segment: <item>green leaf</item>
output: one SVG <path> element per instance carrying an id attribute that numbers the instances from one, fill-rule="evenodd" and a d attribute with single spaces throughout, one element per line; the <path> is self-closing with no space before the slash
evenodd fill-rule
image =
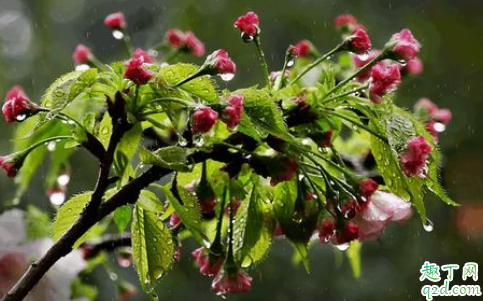
<path id="1" fill-rule="evenodd" d="M 388 138 L 389 145 L 373 135 L 371 137 L 371 148 L 380 172 L 384 179 L 386 184 L 393 193 L 405 199 L 409 199 L 414 205 L 419 213 L 423 222 L 426 222 L 426 210 L 423 202 L 424 194 L 423 184 L 424 180 L 418 177 L 407 177 L 401 170 L 399 156 L 397 150 L 401 150 L 410 136 L 408 136 L 410 131 L 414 134 L 415 132 L 412 122 L 400 116 L 376 119 L 371 119 L 369 127 L 373 130 Z M 404 125 L 400 124 L 404 121 Z"/>
<path id="2" fill-rule="evenodd" d="M 190 167 L 187 164 L 187 152 L 185 148 L 173 146 L 165 147 L 153 152 L 145 149 L 141 149 L 139 155 L 141 160 L 143 164 L 152 164 L 161 167 L 177 171 L 181 171 L 185 172 L 190 171 Z"/>
<path id="3" fill-rule="evenodd" d="M 209 102 L 216 102 L 218 99 L 218 94 L 215 87 L 214 82 L 207 76 L 201 76 L 182 85 L 178 88 L 180 89 Z M 157 81 L 161 80 L 172 86 L 176 84 L 182 80 L 192 75 L 198 71 L 200 67 L 190 64 L 179 63 L 179 64 L 171 65 L 161 68 L 158 75 Z"/>
<path id="4" fill-rule="evenodd" d="M 293 141 L 294 139 L 288 132 L 280 110 L 275 103 L 268 92 L 264 90 L 246 89 L 235 91 L 233 94 L 242 94 L 244 97 L 244 105 L 245 113 L 250 119 L 257 129 L 259 131 L 271 134 L 288 141 Z"/>
<path id="5" fill-rule="evenodd" d="M 167 227 L 158 217 L 155 213 L 145 210 L 140 205 L 135 205 L 133 215 L 132 230 L 132 252 L 134 264 L 140 279 L 141 284 L 146 291 L 151 291 L 154 286 L 156 280 L 166 274 L 171 265 L 175 251 L 174 242 L 171 233 Z"/>
<path id="6" fill-rule="evenodd" d="M 26 216 L 25 220 L 27 221 L 27 234 L 29 238 L 33 240 L 48 237 L 51 231 L 51 220 L 48 214 L 42 211 L 33 205 L 29 205 L 27 208 Z"/>
<path id="7" fill-rule="evenodd" d="M 152 212 L 156 214 L 161 214 L 165 211 L 163 205 L 163 204 L 156 195 L 152 192 L 148 190 L 142 190 L 139 197 L 138 204 L 145 210 Z"/>
<path id="8" fill-rule="evenodd" d="M 182 222 L 186 228 L 190 231 L 196 241 L 201 245 L 205 245 L 208 240 L 202 230 L 201 225 L 201 215 L 199 205 L 194 196 L 189 193 L 184 187 L 178 185 L 177 189 L 183 204 L 178 200 L 168 188 L 163 187 L 163 191 L 165 194 L 170 204 L 174 209 Z"/>
<path id="9" fill-rule="evenodd" d="M 130 206 L 126 205 L 124 206 L 118 207 L 114 212 L 114 220 L 118 229 L 119 233 L 123 233 L 127 228 L 131 219 L 132 211 Z"/>
<path id="10" fill-rule="evenodd" d="M 83 73 L 82 71 L 73 71 L 62 76 L 55 81 L 46 91 L 42 98 L 42 107 L 53 109 L 62 108 L 66 106 L 69 100 L 69 96 L 71 92 L 71 88 L 74 83 Z"/>
<path id="11" fill-rule="evenodd" d="M 97 137 L 104 147 L 107 150 L 112 132 L 113 127 L 112 123 L 112 119 L 108 113 L 105 113 L 100 123 L 98 132 Z"/>
<path id="12" fill-rule="evenodd" d="M 362 245 L 362 243 L 356 240 L 355 240 L 350 243 L 350 246 L 346 253 L 350 263 L 352 270 L 354 278 L 359 278 L 361 274 L 361 258 L 360 254 Z"/>
<path id="13" fill-rule="evenodd" d="M 241 264 L 244 268 L 250 266 L 260 261 L 266 256 L 271 244 L 271 237 L 270 232 L 264 221 L 263 210 L 263 202 L 254 188 L 250 198 L 242 202 L 235 217 L 234 230 L 234 248 L 235 256 L 240 259 Z"/>
<path id="14" fill-rule="evenodd" d="M 74 196 L 61 206 L 58 211 L 52 227 L 52 238 L 56 241 L 74 224 L 90 200 L 92 192 L 83 192 L 85 193 L 78 194 Z M 74 244 L 74 248 L 78 247 L 86 238 L 89 234 L 92 229 L 85 234 Z"/>

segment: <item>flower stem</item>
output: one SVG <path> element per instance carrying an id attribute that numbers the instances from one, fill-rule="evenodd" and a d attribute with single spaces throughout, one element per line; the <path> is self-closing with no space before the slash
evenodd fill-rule
<path id="1" fill-rule="evenodd" d="M 334 110 L 331 110 L 322 108 L 322 110 L 323 110 L 331 114 L 347 121 L 365 130 L 371 134 L 377 137 L 387 144 L 388 144 L 388 142 L 387 138 L 375 132 L 371 129 L 365 125 L 356 121 L 352 120 L 352 119 L 345 116 L 341 114 L 336 113 Z"/>
<path id="2" fill-rule="evenodd" d="M 254 43 L 256 47 L 258 54 L 260 62 L 264 71 L 264 73 L 268 88 L 271 90 L 272 86 L 271 84 L 269 72 L 268 65 L 266 61 L 265 55 L 261 47 L 261 40 L 259 35 L 257 35 L 254 40 Z"/>
<path id="3" fill-rule="evenodd" d="M 127 53 L 131 58 L 133 51 L 133 46 L 131 40 L 131 39 L 128 33 L 124 30 L 123 32 L 124 36 L 123 40 L 124 40 L 125 45 L 126 47 Z"/>
<path id="4" fill-rule="evenodd" d="M 325 60 L 329 58 L 334 54 L 340 51 L 341 51 L 342 46 L 341 45 L 343 44 L 339 44 L 333 49 L 327 53 L 323 55 L 307 66 L 298 74 L 296 78 L 291 81 L 290 84 L 294 84 L 296 82 L 306 74 L 312 69 L 321 63 Z"/>
<path id="5" fill-rule="evenodd" d="M 47 138 L 36 143 L 32 145 L 26 149 L 22 151 L 25 155 L 27 155 L 36 148 L 52 141 L 57 141 L 61 140 L 74 139 L 74 137 L 72 136 L 55 136 L 57 137 L 53 137 Z"/>
<path id="6" fill-rule="evenodd" d="M 343 97 L 354 93 L 362 91 L 368 88 L 369 84 L 367 83 L 353 90 L 345 92 L 341 94 L 325 99 L 321 102 L 321 105 L 325 104 L 332 101 Z M 329 95 L 328 93 L 327 95 Z"/>
<path id="7" fill-rule="evenodd" d="M 326 96 L 327 96 L 333 93 L 341 88 L 353 79 L 364 72 L 369 68 L 373 66 L 386 57 L 386 54 L 383 52 L 371 61 L 369 62 L 350 76 L 342 81 L 327 92 Z"/>
<path id="8" fill-rule="evenodd" d="M 274 88 L 272 89 L 275 91 L 281 90 L 279 89 L 282 88 L 283 82 L 284 82 L 286 69 L 287 69 L 288 61 L 289 60 L 285 59 L 283 67 L 281 72 L 281 76 L 276 79 Z"/>
<path id="9" fill-rule="evenodd" d="M 171 87 L 176 88 L 177 88 L 188 82 L 193 80 L 197 78 L 206 74 L 205 70 L 202 68 L 200 68 L 197 72 L 180 81 Z"/>

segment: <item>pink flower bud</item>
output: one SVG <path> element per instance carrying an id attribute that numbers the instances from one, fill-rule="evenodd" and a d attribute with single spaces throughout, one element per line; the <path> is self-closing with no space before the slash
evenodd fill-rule
<path id="1" fill-rule="evenodd" d="M 252 278 L 246 274 L 242 270 L 238 270 L 235 275 L 226 271 L 220 271 L 217 275 L 213 281 L 212 286 L 212 290 L 219 295 L 223 295 L 229 293 L 238 293 L 247 292 L 251 290 L 251 286 Z"/>
<path id="2" fill-rule="evenodd" d="M 193 32 L 189 31 L 188 30 L 185 34 L 185 45 L 188 50 L 188 52 L 198 57 L 204 56 L 205 52 L 205 48 L 202 42 L 195 36 Z"/>
<path id="3" fill-rule="evenodd" d="M 195 260 L 197 264 L 200 269 L 200 274 L 207 276 L 213 276 L 219 273 L 220 270 L 223 263 L 223 258 L 213 258 L 207 249 L 203 247 L 201 247 L 192 252 L 192 256 Z"/>
<path id="4" fill-rule="evenodd" d="M 234 95 L 227 100 L 228 104 L 223 110 L 223 113 L 221 117 L 222 121 L 225 122 L 230 130 L 234 130 L 238 126 L 241 121 L 244 110 L 243 105 L 243 95 Z"/>
<path id="5" fill-rule="evenodd" d="M 401 160 L 402 169 L 406 176 L 410 177 L 416 175 L 420 177 L 425 177 L 424 170 L 426 166 L 426 161 L 430 154 L 432 150 L 431 145 L 427 142 L 423 136 L 420 136 L 409 139 L 406 145 L 406 149 L 400 154 Z"/>
<path id="6" fill-rule="evenodd" d="M 293 45 L 289 45 L 289 46 L 286 52 L 291 56 L 294 57 L 298 57 L 299 53 L 299 51 L 297 47 Z"/>
<path id="7" fill-rule="evenodd" d="M 89 48 L 86 46 L 82 44 L 78 44 L 75 49 L 74 53 L 73 54 L 73 59 L 76 65 L 84 64 L 88 64 L 90 61 L 91 56 L 91 52 Z"/>
<path id="8" fill-rule="evenodd" d="M 209 107 L 202 107 L 196 109 L 193 115 L 192 123 L 192 127 L 191 129 L 193 134 L 200 134 L 209 132 L 215 124 L 216 120 L 218 117 L 218 113 Z"/>
<path id="9" fill-rule="evenodd" d="M 379 184 L 375 181 L 372 179 L 369 178 L 364 180 L 359 183 L 359 188 L 361 192 L 361 195 L 367 199 L 367 201 L 378 188 Z"/>
<path id="10" fill-rule="evenodd" d="M 380 54 L 380 50 L 372 50 L 366 55 L 368 56 L 352 55 L 352 60 L 354 64 L 354 66 L 358 69 L 363 67 L 368 63 L 374 59 Z M 367 81 L 370 77 L 370 75 L 372 68 L 368 68 L 363 72 L 356 77 L 357 81 L 362 82 L 363 82 Z"/>
<path id="11" fill-rule="evenodd" d="M 104 23 L 104 25 L 112 29 L 122 29 L 126 27 L 126 23 L 124 14 L 121 12 L 117 12 L 115 13 L 110 14 L 105 18 Z"/>
<path id="12" fill-rule="evenodd" d="M 253 12 L 249 12 L 244 15 L 240 16 L 234 23 L 234 27 L 239 28 L 242 33 L 242 37 L 247 38 L 252 38 L 256 36 L 259 32 L 259 19 L 257 15 Z"/>
<path id="13" fill-rule="evenodd" d="M 345 31 L 352 32 L 359 28 L 363 28 L 363 27 L 353 15 L 349 14 L 344 14 L 337 16 L 334 21 L 336 28 L 340 29 Z"/>
<path id="14" fill-rule="evenodd" d="M 0 165 L 5 171 L 8 177 L 13 178 L 16 176 L 19 168 L 20 167 L 16 166 L 15 162 L 12 157 L 13 156 L 1 156 L 0 159 Z"/>
<path id="15" fill-rule="evenodd" d="M 435 120 L 444 124 L 448 124 L 452 118 L 452 114 L 450 110 L 448 109 L 440 109 L 434 113 L 433 116 L 434 120 Z"/>
<path id="16" fill-rule="evenodd" d="M 390 65 L 386 67 L 380 64 L 376 64 L 371 70 L 371 74 L 372 82 L 370 83 L 369 92 L 370 99 L 375 103 L 380 103 L 382 100 L 382 96 L 396 89 L 396 87 L 400 84 L 401 76 L 399 68 L 396 64 Z"/>
<path id="17" fill-rule="evenodd" d="M 236 74 L 236 66 L 235 64 L 228 55 L 228 53 L 224 49 L 220 49 L 213 52 L 207 59 L 205 63 L 210 67 L 211 71 L 215 74 Z"/>
<path id="18" fill-rule="evenodd" d="M 429 120 L 431 121 L 428 121 L 425 127 L 428 132 L 430 133 L 436 143 L 438 140 L 439 132 L 437 131 L 435 126 L 436 122 L 433 120 Z"/>
<path id="19" fill-rule="evenodd" d="M 29 100 L 22 87 L 18 85 L 16 85 L 9 90 L 6 95 L 5 102 L 2 108 L 2 112 L 4 116 L 7 123 L 20 122 L 24 120 L 29 116 L 36 114 L 40 108 L 35 104 Z"/>
<path id="20" fill-rule="evenodd" d="M 175 48 L 180 48 L 185 42 L 185 34 L 181 31 L 177 29 L 171 29 L 167 31 L 166 35 L 166 39 L 171 46 Z"/>
<path id="21" fill-rule="evenodd" d="M 414 108 L 416 112 L 420 112 L 431 117 L 439 110 L 439 107 L 429 99 L 427 98 L 422 98 L 418 100 L 419 101 L 415 104 Z"/>
<path id="22" fill-rule="evenodd" d="M 403 29 L 401 32 L 394 34 L 384 48 L 389 49 L 390 53 L 394 59 L 399 60 L 403 60 L 408 62 L 416 57 L 420 50 L 420 45 L 418 41 L 414 37 L 409 29 Z"/>
<path id="23" fill-rule="evenodd" d="M 154 63 L 154 58 L 147 52 L 141 48 L 136 48 L 133 53 L 133 58 L 138 58 L 143 57 L 144 62 L 150 64 Z"/>
<path id="24" fill-rule="evenodd" d="M 402 65 L 401 64 L 403 73 L 411 75 L 418 75 L 422 73 L 423 71 L 423 64 L 421 60 L 417 57 L 414 57 L 416 58 L 409 60 L 405 66 Z"/>
<path id="25" fill-rule="evenodd" d="M 143 66 L 145 58 L 142 56 L 139 57 L 135 57 L 126 62 L 126 70 L 124 76 L 125 78 L 129 79 L 139 85 L 145 84 L 155 75 Z"/>
<path id="26" fill-rule="evenodd" d="M 311 54 L 314 50 L 314 46 L 313 45 L 310 41 L 306 40 L 301 40 L 303 41 L 299 41 L 295 46 L 297 48 L 299 57 L 306 57 Z"/>
<path id="27" fill-rule="evenodd" d="M 359 28 L 354 31 L 352 35 L 347 38 L 346 39 L 344 43 L 344 49 L 357 54 L 364 54 L 368 52 L 371 48 L 372 47 L 370 39 L 367 33 L 364 29 L 360 28 Z"/>

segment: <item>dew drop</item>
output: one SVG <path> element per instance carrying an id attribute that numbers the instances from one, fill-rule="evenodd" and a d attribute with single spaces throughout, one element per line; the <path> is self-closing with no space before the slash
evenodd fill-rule
<path id="1" fill-rule="evenodd" d="M 17 115 L 16 118 L 17 121 L 23 121 L 25 120 L 27 116 L 24 114 L 19 114 L 21 115 Z"/>
<path id="2" fill-rule="evenodd" d="M 118 40 L 123 39 L 124 37 L 124 33 L 122 31 L 118 30 L 114 30 L 112 33 L 113 37 Z"/>
<path id="3" fill-rule="evenodd" d="M 66 197 L 64 192 L 60 191 L 58 192 L 53 192 L 50 196 L 49 198 L 51 203 L 56 206 L 58 206 L 62 205 L 65 201 Z"/>
<path id="4" fill-rule="evenodd" d="M 60 186 L 66 186 L 70 181 L 70 175 L 66 173 L 64 174 L 62 174 L 58 176 L 57 181 Z"/>
<path id="5" fill-rule="evenodd" d="M 81 65 L 76 65 L 75 68 L 76 71 L 84 71 L 90 69 L 90 66 L 86 64 L 79 64 Z"/>
<path id="6" fill-rule="evenodd" d="M 223 73 L 225 74 L 221 74 L 219 75 L 222 80 L 225 81 L 229 81 L 233 79 L 235 75 L 234 73 Z"/>
<path id="7" fill-rule="evenodd" d="M 349 248 L 350 244 L 349 243 L 345 243 L 343 244 L 335 245 L 336 248 L 341 251 L 345 251 Z"/>
<path id="8" fill-rule="evenodd" d="M 432 221 L 428 219 L 426 219 L 426 221 L 423 225 L 424 230 L 427 232 L 432 232 L 434 229 L 434 225 Z"/>
<path id="9" fill-rule="evenodd" d="M 397 61 L 401 66 L 406 66 L 407 65 L 407 61 L 402 59 Z"/>
<path id="10" fill-rule="evenodd" d="M 254 37 L 250 35 L 248 35 L 242 32 L 241 34 L 241 38 L 242 38 L 244 42 L 248 43 L 253 41 L 254 39 Z"/>
<path id="11" fill-rule="evenodd" d="M 292 67 L 294 65 L 295 61 L 296 60 L 289 60 L 289 62 L 288 60 L 286 64 L 287 66 L 288 67 Z"/>
<path id="12" fill-rule="evenodd" d="M 47 147 L 48 151 L 52 152 L 55 151 L 56 147 L 56 142 L 52 141 L 51 141 L 47 143 Z"/>
<path id="13" fill-rule="evenodd" d="M 436 122 L 438 123 L 434 123 L 434 128 L 437 132 L 441 132 L 440 133 L 445 131 L 446 130 L 446 126 L 442 123 Z"/>
<path id="14" fill-rule="evenodd" d="M 369 52 L 364 52 L 363 54 L 359 54 L 358 57 L 361 61 L 366 61 L 369 57 Z"/>

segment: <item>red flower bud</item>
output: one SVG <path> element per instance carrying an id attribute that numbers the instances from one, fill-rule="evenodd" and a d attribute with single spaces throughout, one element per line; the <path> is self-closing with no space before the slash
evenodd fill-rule
<path id="1" fill-rule="evenodd" d="M 12 157 L 13 156 L 3 156 L 1 157 L 0 158 L 0 165 L 5 171 L 8 177 L 13 178 L 16 176 L 19 168 L 20 167 L 16 166 L 15 162 Z"/>
<path id="2" fill-rule="evenodd" d="M 259 19 L 257 15 L 253 12 L 249 12 L 244 15 L 240 16 L 234 23 L 234 27 L 239 28 L 242 33 L 242 37 L 251 39 L 256 36 L 259 32 Z"/>
<path id="3" fill-rule="evenodd" d="M 402 31 L 393 35 L 385 47 L 389 52 L 392 57 L 397 60 L 402 60 L 408 62 L 416 57 L 420 50 L 420 45 L 418 41 L 414 37 L 409 29 L 403 29 Z"/>
<path id="4" fill-rule="evenodd" d="M 348 223 L 344 223 L 344 225 L 342 229 L 338 229 L 336 232 L 336 236 L 333 242 L 336 245 L 348 243 L 359 238 L 359 226 L 356 224 L 352 222 L 346 222 Z"/>
<path id="5" fill-rule="evenodd" d="M 223 110 L 222 121 L 225 122 L 230 130 L 234 130 L 238 125 L 241 121 L 242 115 L 244 111 L 243 104 L 243 95 L 234 95 L 227 100 L 228 104 Z"/>
<path id="6" fill-rule="evenodd" d="M 73 59 L 76 65 L 84 64 L 88 64 L 90 61 L 91 56 L 91 52 L 89 48 L 86 46 L 82 44 L 78 44 L 75 49 L 74 53 L 73 54 Z"/>
<path id="7" fill-rule="evenodd" d="M 359 188 L 361 192 L 361 195 L 368 200 L 372 195 L 378 188 L 379 184 L 375 181 L 372 179 L 369 178 L 364 180 L 359 183 Z"/>
<path id="8" fill-rule="evenodd" d="M 326 243 L 332 238 L 335 233 L 336 227 L 335 228 L 335 223 L 332 219 L 328 219 L 323 222 L 319 228 L 319 239 L 321 243 Z"/>
<path id="9" fill-rule="evenodd" d="M 193 134 L 200 134 L 209 132 L 215 124 L 216 120 L 218 117 L 218 113 L 209 107 L 202 107 L 196 109 L 193 115 L 192 125 L 192 129 L 191 129 Z"/>
<path id="10" fill-rule="evenodd" d="M 174 227 L 178 226 L 181 222 L 181 220 L 176 212 L 174 212 L 170 215 L 170 219 L 169 222 L 170 226 L 174 228 Z"/>
<path id="11" fill-rule="evenodd" d="M 7 123 L 17 122 L 16 121 L 20 122 L 24 120 L 29 116 L 36 114 L 39 110 L 39 106 L 30 101 L 21 86 L 17 85 L 9 90 L 6 95 L 5 102 L 2 108 L 2 112 L 4 116 Z"/>
<path id="12" fill-rule="evenodd" d="M 375 103 L 379 103 L 382 101 L 382 97 L 387 93 L 392 92 L 400 84 L 401 76 L 398 66 L 394 64 L 386 67 L 381 64 L 377 64 L 372 68 L 371 73 L 372 83 L 371 81 L 369 89 L 370 99 Z"/>
<path id="13" fill-rule="evenodd" d="M 370 39 L 368 35 L 364 29 L 359 28 L 354 31 L 352 35 L 347 38 L 344 42 L 344 49 L 357 54 L 364 54 L 368 52 L 371 48 L 372 47 Z"/>
<path id="14" fill-rule="evenodd" d="M 293 57 L 298 57 L 299 55 L 299 51 L 298 47 L 297 47 L 293 45 L 289 45 L 289 46 L 286 52 Z"/>
<path id="15" fill-rule="evenodd" d="M 104 25 L 112 29 L 122 29 L 126 27 L 126 23 L 124 14 L 121 12 L 117 12 L 115 13 L 110 14 L 105 18 L 104 23 Z"/>
<path id="16" fill-rule="evenodd" d="M 424 170 L 426 166 L 426 161 L 430 154 L 432 150 L 431 145 L 427 142 L 423 136 L 420 136 L 409 139 L 406 145 L 406 149 L 400 154 L 401 160 L 402 169 L 406 176 L 410 177 L 411 176 L 417 175 L 420 177 L 425 177 Z"/>
<path id="17" fill-rule="evenodd" d="M 171 29 L 167 31 L 166 35 L 166 39 L 171 46 L 175 48 L 178 48 L 182 46 L 185 42 L 185 34 L 181 31 L 177 29 Z"/>
<path id="18" fill-rule="evenodd" d="M 299 57 L 305 57 L 309 55 L 314 51 L 314 47 L 310 41 L 306 40 L 301 40 L 303 41 L 299 41 L 295 46 L 297 48 Z"/>
<path id="19" fill-rule="evenodd" d="M 188 30 L 185 34 L 185 42 L 184 40 L 185 45 L 188 50 L 188 52 L 198 57 L 204 56 L 205 52 L 205 48 L 202 42 L 195 36 L 193 32 L 189 31 Z"/>
<path id="20" fill-rule="evenodd" d="M 236 74 L 236 66 L 235 64 L 228 55 L 228 53 L 224 49 L 220 49 L 213 52 L 207 59 L 205 63 L 207 65 L 210 67 L 210 71 L 215 74 Z"/>
<path id="21" fill-rule="evenodd" d="M 143 56 L 139 56 L 141 57 L 135 57 L 126 62 L 126 68 L 127 66 L 124 76 L 125 78 L 129 79 L 139 85 L 142 85 L 147 83 L 154 75 L 154 74 L 143 66 L 144 60 L 145 60 Z"/>
<path id="22" fill-rule="evenodd" d="M 334 21 L 335 26 L 339 29 L 341 29 L 345 31 L 352 32 L 359 28 L 363 28 L 363 27 L 353 15 L 349 14 L 343 14 L 338 16 L 337 16 Z"/>
<path id="23" fill-rule="evenodd" d="M 154 58 L 147 52 L 141 48 L 136 48 L 133 53 L 133 58 L 138 58 L 143 57 L 144 62 L 150 64 L 154 63 Z"/>

